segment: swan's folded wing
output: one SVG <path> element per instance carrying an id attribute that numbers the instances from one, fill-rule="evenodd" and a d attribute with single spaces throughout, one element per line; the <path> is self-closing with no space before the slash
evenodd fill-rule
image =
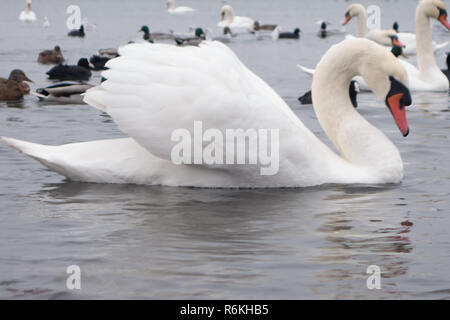
<path id="1" fill-rule="evenodd" d="M 171 151 L 176 142 L 171 141 L 172 133 L 178 129 L 187 129 L 193 138 L 194 121 L 202 121 L 203 132 L 210 128 L 218 129 L 224 134 L 226 129 L 286 129 L 304 126 L 279 96 L 263 81 L 246 68 L 229 48 L 219 42 L 203 41 L 199 47 L 192 46 L 180 48 L 171 45 L 142 43 L 128 45 L 120 49 L 118 58 L 111 60 L 106 64 L 109 70 L 102 73 L 107 80 L 99 87 L 88 90 L 85 95 L 86 102 L 110 114 L 122 131 L 132 137 L 154 155 L 164 159 L 170 159 Z"/>

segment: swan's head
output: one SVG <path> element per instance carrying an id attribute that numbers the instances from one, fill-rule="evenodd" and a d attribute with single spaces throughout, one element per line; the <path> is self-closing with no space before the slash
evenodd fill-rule
<path id="1" fill-rule="evenodd" d="M 372 90 L 380 100 L 385 102 L 402 134 L 406 137 L 409 133 L 409 129 L 406 114 L 405 106 L 410 106 L 412 102 L 411 95 L 408 86 L 409 83 L 407 73 L 402 65 L 394 55 L 387 51 L 381 46 L 368 40 L 367 44 L 366 53 L 362 59 L 359 68 L 359 72 Z"/>
<path id="2" fill-rule="evenodd" d="M 221 9 L 221 20 L 224 20 L 225 18 L 229 18 L 234 16 L 234 12 L 233 8 L 229 5 L 224 5 Z"/>
<path id="3" fill-rule="evenodd" d="M 443 24 L 447 29 L 450 29 L 450 25 L 448 21 L 447 20 L 447 10 L 445 5 L 443 1 L 439 0 L 422 0 L 419 4 L 417 10 L 424 13 L 428 18 L 432 18 L 437 20 Z"/>
<path id="4" fill-rule="evenodd" d="M 353 4 L 348 7 L 346 12 L 345 15 L 345 20 L 343 24 L 344 25 L 346 25 L 353 17 L 357 16 L 363 12 L 365 12 L 365 8 L 360 4 Z"/>
<path id="5" fill-rule="evenodd" d="M 391 40 L 392 46 L 394 47 L 398 47 L 402 48 L 405 47 L 402 42 L 401 43 L 397 35 L 388 35 L 388 36 Z"/>

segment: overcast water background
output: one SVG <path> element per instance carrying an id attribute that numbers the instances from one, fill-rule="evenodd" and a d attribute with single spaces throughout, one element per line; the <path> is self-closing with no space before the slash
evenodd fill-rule
<path id="1" fill-rule="evenodd" d="M 406 139 L 401 136 L 388 110 L 372 94 L 361 94 L 358 99 L 361 113 L 385 133 L 399 148 L 405 164 L 405 179 L 401 185 L 381 186 L 327 186 L 303 189 L 257 190 L 204 190 L 200 189 L 73 183 L 46 169 L 39 163 L 0 144 L 0 298 L 19 299 L 142 298 L 181 299 L 419 299 L 450 299 L 450 207 L 448 199 L 450 186 L 449 111 L 449 93 L 413 93 L 413 106 L 407 110 L 411 133 Z M 32 6 L 39 20 L 31 24 L 18 22 L 18 15 L 24 9 L 25 1 L 0 0 L 0 76 L 7 77 L 12 69 L 21 68 L 33 80 L 32 89 L 50 85 L 45 73 L 50 67 L 36 63 L 38 52 L 60 44 L 67 61 L 75 65 L 80 57 L 88 57 L 101 48 L 115 47 L 140 37 L 136 30 L 147 23 L 152 31 L 186 33 L 189 26 L 208 28 L 217 35 L 222 1 L 204 0 L 178 0 L 176 5 L 188 5 L 200 10 L 191 16 L 172 16 L 167 13 L 164 0 L 99 0 L 34 0 Z M 339 29 L 349 2 L 340 0 L 302 1 L 229 1 L 237 15 L 249 16 L 264 23 L 280 23 L 287 32 L 300 25 L 303 31 L 301 40 L 274 41 L 270 39 L 259 41 L 248 35 L 234 38 L 230 46 L 248 67 L 275 89 L 309 128 L 329 144 L 317 122 L 312 106 L 301 106 L 296 98 L 311 87 L 311 78 L 296 69 L 297 62 L 312 68 L 332 44 L 342 41 L 344 34 L 323 40 L 316 37 L 320 18 L 333 22 L 329 27 Z M 0 103 L 0 135 L 46 144 L 60 144 L 124 136 L 110 119 L 93 107 L 39 103 L 35 96 L 28 96 L 20 103 Z M 375 1 L 361 1 L 364 5 L 377 4 L 381 7 L 383 29 L 398 21 L 402 31 L 414 31 L 415 1 Z M 66 8 L 71 4 L 78 4 L 89 23 L 97 25 L 95 30 L 88 30 L 84 40 L 66 37 Z M 66 287 L 66 267 L 79 264 L 82 272 L 81 290 L 70 291 Z M 382 270 L 381 290 L 368 290 L 366 285 L 368 265 L 378 265 Z M 433 29 L 433 38 L 438 42 L 449 41 L 449 33 L 437 25 Z M 52 26 L 48 29 L 42 28 L 43 17 L 47 15 Z M 100 74 L 95 72 L 89 83 L 99 84 Z M 346 32 L 355 33 L 356 23 L 352 20 Z M 435 57 L 444 68 L 444 51 Z"/>

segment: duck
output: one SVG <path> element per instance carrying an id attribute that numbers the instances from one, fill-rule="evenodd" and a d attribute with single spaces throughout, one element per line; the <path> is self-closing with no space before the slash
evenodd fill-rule
<path id="1" fill-rule="evenodd" d="M 186 45 L 194 46 L 198 46 L 202 41 L 206 39 L 206 35 L 202 28 L 196 28 L 195 30 L 195 34 L 194 36 L 184 37 L 180 37 L 178 36 L 174 38 L 175 41 L 178 46 L 188 46 Z"/>
<path id="2" fill-rule="evenodd" d="M 18 100 L 22 99 L 24 95 L 28 94 L 31 88 L 24 82 L 34 82 L 28 78 L 22 70 L 18 69 L 13 69 L 8 78 L 0 78 L 0 101 L 9 101 Z"/>
<path id="3" fill-rule="evenodd" d="M 71 30 L 68 34 L 68 36 L 73 37 L 83 37 L 85 36 L 84 25 L 82 24 L 79 29 Z"/>
<path id="4" fill-rule="evenodd" d="M 397 34 L 400 40 L 405 46 L 404 52 L 408 55 L 415 55 L 417 51 L 416 35 L 412 33 L 397 33 L 394 29 L 388 30 L 383 30 L 375 29 L 368 31 L 367 28 L 367 14 L 365 8 L 360 4 L 351 4 L 347 9 L 345 16 L 345 20 L 343 25 L 346 25 L 353 17 L 357 17 L 357 37 L 365 37 L 378 43 L 385 46 L 390 46 L 389 41 L 386 41 L 386 35 L 393 35 Z M 437 45 L 434 41 L 433 44 L 432 42 L 434 52 L 448 45 L 448 41 Z"/>
<path id="5" fill-rule="evenodd" d="M 274 24 L 264 24 L 262 25 L 258 22 L 260 21 L 254 21 L 253 27 L 253 31 L 271 31 L 276 30 L 274 29 L 278 27 L 278 25 Z"/>
<path id="6" fill-rule="evenodd" d="M 450 81 L 450 52 L 448 52 L 446 53 L 447 57 L 446 61 L 447 69 L 443 69 L 441 70 L 446 76 Z"/>
<path id="7" fill-rule="evenodd" d="M 124 46 L 119 51 L 121 57 L 110 61 L 104 75 L 107 80 L 100 85 L 90 89 L 84 95 L 85 102 L 110 116 L 127 138 L 99 140 L 53 146 L 44 145 L 6 137 L 1 138 L 7 145 L 31 157 L 50 169 L 73 181 L 209 188 L 295 188 L 316 186 L 325 184 L 380 185 L 401 183 L 404 175 L 403 162 L 400 152 L 384 133 L 366 120 L 352 105 L 348 93 L 350 80 L 359 73 L 365 78 L 379 100 L 388 109 L 377 108 L 376 112 L 383 112 L 392 117 L 402 136 L 407 137 L 409 132 L 406 110 L 412 103 L 406 72 L 397 59 L 378 44 L 366 39 L 349 39 L 332 46 L 319 62 L 312 86 L 314 109 L 318 122 L 339 153 L 335 152 L 317 137 L 296 115 L 281 97 L 266 83 L 242 63 L 235 53 L 227 46 L 219 42 L 204 41 L 197 47 L 178 47 L 166 44 L 137 43 Z M 223 140 L 230 128 L 238 128 L 247 132 L 262 132 L 264 147 L 247 144 L 245 154 L 259 154 L 267 149 L 271 150 L 270 162 L 264 159 L 243 165 L 224 164 L 225 157 L 208 147 L 194 151 L 195 163 L 183 150 L 191 150 L 191 135 L 217 141 Z M 174 116 L 184 110 L 182 117 Z"/>
<path id="8" fill-rule="evenodd" d="M 29 22 L 33 22 L 37 20 L 36 14 L 31 10 L 31 5 L 32 1 L 31 0 L 27 0 L 26 3 L 26 9 L 20 13 L 19 18 L 20 21 Z"/>
<path id="9" fill-rule="evenodd" d="M 84 104 L 82 95 L 89 89 L 95 86 L 87 84 L 73 83 L 65 82 L 42 88 L 37 89 L 36 92 L 32 92 L 32 94 L 38 97 L 42 101 L 73 104 Z"/>
<path id="10" fill-rule="evenodd" d="M 117 48 L 107 48 L 105 49 L 99 49 L 98 51 L 98 55 L 101 57 L 103 57 L 111 59 L 119 56 Z"/>
<path id="11" fill-rule="evenodd" d="M 45 50 L 39 53 L 38 60 L 39 63 L 44 64 L 59 64 L 63 62 L 64 62 L 64 58 L 62 54 L 61 49 L 59 46 L 55 46 L 53 50 Z"/>
<path id="12" fill-rule="evenodd" d="M 396 32 L 399 33 L 399 24 L 398 22 L 394 22 L 393 25 L 392 29 Z"/>
<path id="13" fill-rule="evenodd" d="M 156 40 L 170 40 L 174 39 L 174 37 L 173 33 L 150 33 L 150 30 L 148 26 L 147 25 L 143 25 L 139 31 L 144 33 L 143 35 L 143 39 L 145 40 L 153 43 Z"/>
<path id="14" fill-rule="evenodd" d="M 280 32 L 280 28 L 278 27 L 273 31 L 272 36 L 272 37 L 274 40 L 279 39 L 299 39 L 300 37 L 300 32 L 301 32 L 300 28 L 295 28 L 293 32 Z"/>
<path id="15" fill-rule="evenodd" d="M 181 15 L 194 12 L 196 9 L 190 7 L 184 6 L 175 7 L 175 5 L 174 0 L 167 0 L 166 3 L 168 11 L 171 14 L 177 15 Z"/>
<path id="16" fill-rule="evenodd" d="M 85 58 L 81 58 L 76 65 L 63 65 L 61 64 L 52 68 L 46 73 L 49 77 L 49 79 L 66 80 L 83 80 L 88 81 L 92 74 L 90 70 L 90 66 L 88 60 Z"/>
<path id="17" fill-rule="evenodd" d="M 360 93 L 359 83 L 355 80 L 350 81 L 349 92 L 349 96 L 352 104 L 354 108 L 358 108 L 357 98 L 357 94 Z M 312 99 L 312 92 L 311 90 L 307 92 L 302 96 L 298 98 L 301 104 L 306 105 L 311 105 L 313 104 Z"/>
<path id="18" fill-rule="evenodd" d="M 94 55 L 89 58 L 90 68 L 91 70 L 98 71 L 106 70 L 108 69 L 105 65 L 111 58 L 107 56 L 95 55 Z"/>
<path id="19" fill-rule="evenodd" d="M 228 26 L 231 30 L 250 32 L 253 30 L 254 24 L 254 20 L 251 18 L 243 16 L 235 16 L 234 9 L 229 5 L 224 5 L 221 9 L 220 14 L 221 12 L 221 20 L 218 24 L 219 27 L 224 28 Z"/>

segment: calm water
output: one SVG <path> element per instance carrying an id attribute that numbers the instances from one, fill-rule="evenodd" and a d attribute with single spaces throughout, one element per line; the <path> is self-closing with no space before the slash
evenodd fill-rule
<path id="1" fill-rule="evenodd" d="M 406 139 L 401 137 L 388 111 L 370 93 L 359 96 L 360 112 L 388 135 L 401 151 L 405 165 L 405 180 L 399 186 L 332 186 L 292 190 L 215 190 L 73 183 L 46 169 L 38 163 L 0 144 L 0 298 L 22 299 L 135 298 L 194 299 L 239 298 L 400 299 L 407 298 L 450 299 L 450 260 L 449 149 L 449 94 L 422 93 L 413 95 L 414 105 L 408 111 L 411 133 Z M 189 17 L 174 17 L 167 14 L 164 0 L 115 1 L 59 0 L 34 1 L 33 5 L 39 21 L 33 24 L 23 24 L 16 20 L 26 1 L 0 0 L 0 76 L 7 76 L 13 68 L 22 68 L 35 83 L 32 88 L 48 85 L 45 74 L 49 67 L 35 63 L 39 51 L 59 44 L 69 62 L 74 63 L 81 57 L 91 55 L 101 48 L 114 47 L 138 38 L 137 29 L 148 23 L 153 31 L 187 32 L 188 26 L 201 26 L 216 31 L 222 1 L 192 0 L 178 1 L 177 5 L 189 5 L 201 10 Z M 295 63 L 313 66 L 330 45 L 341 40 L 343 35 L 320 41 L 315 35 L 318 27 L 315 22 L 322 17 L 334 23 L 329 27 L 338 28 L 349 2 L 341 0 L 303 1 L 235 1 L 230 1 L 238 15 L 247 15 L 266 23 L 281 23 L 286 31 L 301 26 L 303 33 L 301 41 L 257 41 L 250 37 L 236 38 L 230 46 L 250 69 L 260 76 L 280 94 L 309 128 L 327 142 L 311 107 L 298 105 L 296 98 L 310 87 L 311 79 L 297 70 Z M 27 96 L 22 103 L 12 104 L 0 103 L 0 134 L 46 144 L 58 144 L 124 136 L 111 120 L 89 106 L 42 104 L 33 96 Z M 383 27 L 388 27 L 397 19 L 402 30 L 414 30 L 414 1 L 374 1 L 361 1 L 366 5 L 373 3 L 381 5 Z M 80 4 L 82 12 L 97 29 L 88 32 L 85 39 L 68 39 L 65 8 L 72 3 Z M 66 267 L 75 264 L 82 269 L 82 290 L 74 292 L 66 289 Z M 366 287 L 366 270 L 369 265 L 378 265 L 382 271 L 382 290 L 369 291 Z M 449 39 L 449 33 L 436 26 L 433 37 L 439 42 Z M 44 15 L 49 17 L 51 29 L 41 28 Z M 97 72 L 90 82 L 96 85 L 101 77 Z M 436 55 L 440 65 L 444 66 L 444 54 Z M 355 32 L 354 21 L 347 30 Z"/>

